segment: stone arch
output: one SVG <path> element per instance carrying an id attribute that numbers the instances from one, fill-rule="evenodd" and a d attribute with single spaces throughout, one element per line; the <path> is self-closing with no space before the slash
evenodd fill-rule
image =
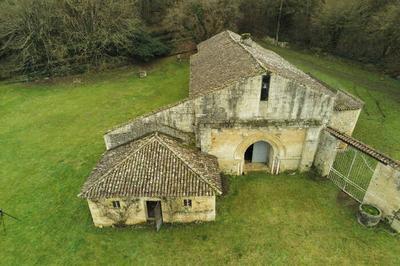
<path id="1" fill-rule="evenodd" d="M 273 158 L 282 158 L 286 155 L 286 150 L 284 146 L 281 141 L 277 137 L 270 134 L 262 133 L 257 133 L 248 136 L 244 138 L 244 139 L 236 148 L 234 156 L 236 160 L 240 162 L 238 168 L 239 166 L 239 174 L 244 171 L 244 155 L 249 146 L 257 142 L 262 141 L 268 143 L 272 150 L 270 164 L 267 166 L 271 168 L 271 165 Z"/>
<path id="2" fill-rule="evenodd" d="M 253 162 L 260 163 L 268 165 L 271 158 L 271 157 L 273 150 L 272 146 L 267 142 L 263 141 L 257 141 L 249 146 L 245 152 L 244 155 L 245 163 L 249 162 Z"/>

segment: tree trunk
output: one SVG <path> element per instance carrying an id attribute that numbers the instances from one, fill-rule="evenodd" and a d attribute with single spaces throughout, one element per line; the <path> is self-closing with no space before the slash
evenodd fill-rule
<path id="1" fill-rule="evenodd" d="M 280 24 L 282 9 L 283 5 L 283 0 L 281 0 L 280 5 L 278 16 L 277 26 L 275 40 L 275 44 L 277 45 L 279 40 L 279 36 Z"/>

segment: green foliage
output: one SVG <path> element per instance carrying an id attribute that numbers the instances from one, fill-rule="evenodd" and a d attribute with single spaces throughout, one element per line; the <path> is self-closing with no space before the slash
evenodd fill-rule
<path id="1" fill-rule="evenodd" d="M 139 22 L 136 15 L 135 0 L 105 1 L 89 0 L 85 1 L 71 0 L 64 0 L 60 1 L 52 0 L 34 1 L 28 0 L 0 1 L 0 41 L 1 45 L 0 54 L 3 58 L 5 67 L 0 75 L 4 76 L 24 73 L 35 76 L 68 74 L 77 72 L 109 62 L 120 61 L 121 52 L 130 47 L 131 37 L 138 28 Z"/>
<path id="2" fill-rule="evenodd" d="M 398 0 L 329 0 L 325 1 L 317 0 L 283 0 L 283 5 L 280 24 L 280 35 L 284 40 L 296 43 L 307 48 L 320 48 L 331 53 L 369 63 L 373 63 L 384 67 L 390 74 L 400 75 L 400 5 Z M 266 35 L 275 36 L 277 27 L 280 0 L 250 0 L 241 2 L 240 6 L 241 16 L 238 22 L 239 30 L 246 32 L 251 32 L 260 36 Z"/>
<path id="3" fill-rule="evenodd" d="M 241 15 L 237 23 L 240 31 L 251 32 L 256 35 L 261 36 L 268 35 L 275 36 L 279 14 L 281 0 L 252 0 L 244 1 L 240 1 L 240 13 Z M 310 18 L 320 5 L 320 0 L 309 0 L 305 1 L 301 0 L 283 0 L 281 19 L 281 31 L 286 39 L 295 40 L 305 40 L 309 37 L 308 28 L 310 25 Z"/>
<path id="4" fill-rule="evenodd" d="M 157 57 L 166 55 L 170 52 L 170 48 L 165 44 L 158 39 L 145 32 L 136 32 L 133 37 L 132 44 L 132 48 L 130 52 L 132 56 L 140 60 L 144 61 L 148 61 Z"/>
<path id="5" fill-rule="evenodd" d="M 223 0 L 190 0 L 188 1 L 177 1 L 170 9 L 163 23 L 169 31 L 176 32 L 178 36 L 185 37 L 189 37 L 196 42 L 201 42 L 226 29 L 236 29 L 236 19 L 238 15 L 238 8 L 235 1 Z"/>
<path id="6" fill-rule="evenodd" d="M 362 210 L 367 213 L 371 215 L 377 216 L 378 215 L 381 213 L 376 207 L 369 204 L 362 204 L 361 207 Z"/>
<path id="7" fill-rule="evenodd" d="M 198 43 L 226 29 L 249 32 L 258 37 L 276 36 L 279 21 L 279 39 L 312 49 L 316 49 L 349 58 L 378 65 L 394 76 L 400 75 L 400 5 L 398 0 L 189 0 L 100 0 L 45 0 L 41 1 L 27 0 L 2 0 L 0 4 L 0 79 L 22 73 L 29 76 L 60 75 L 81 72 L 91 69 L 129 62 L 132 56 L 146 60 L 165 54 L 166 49 L 165 44 L 177 47 L 194 47 L 182 43 L 191 42 Z M 134 35 L 139 32 L 139 37 Z"/>
<path id="8" fill-rule="evenodd" d="M 174 4 L 175 0 L 138 0 L 137 2 L 138 8 L 140 11 L 140 18 L 148 25 L 152 25 L 159 26 L 162 21 L 167 13 L 169 8 Z"/>

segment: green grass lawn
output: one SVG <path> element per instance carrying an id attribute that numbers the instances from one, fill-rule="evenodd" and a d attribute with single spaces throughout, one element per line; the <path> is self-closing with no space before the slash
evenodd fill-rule
<path id="1" fill-rule="evenodd" d="M 213 223 L 182 225 L 166 225 L 158 234 L 150 227 L 115 229 L 98 229 L 93 227 L 86 203 L 76 196 L 87 176 L 104 150 L 102 135 L 107 129 L 161 106 L 181 99 L 187 95 L 189 71 L 187 62 L 178 64 L 174 59 L 164 59 L 149 67 L 149 78 L 137 79 L 137 68 L 125 68 L 102 73 L 81 76 L 82 84 L 74 84 L 71 77 L 48 83 L 16 84 L 0 84 L 0 207 L 19 217 L 21 222 L 6 219 L 7 235 L 0 234 L 0 265 L 41 264 L 90 264 L 95 265 L 118 264 L 241 264 L 289 263 L 318 264 L 400 264 L 400 239 L 390 235 L 382 229 L 366 229 L 358 225 L 354 217 L 354 210 L 329 181 L 317 182 L 304 175 L 250 175 L 231 178 L 229 195 L 218 199 L 217 221 Z M 396 157 L 400 158 L 400 123 L 398 118 L 400 107 L 400 84 L 340 60 L 318 57 L 288 50 L 278 50 L 289 60 L 334 86 L 340 86 L 357 93 L 368 103 L 356 131 L 357 137 Z"/>

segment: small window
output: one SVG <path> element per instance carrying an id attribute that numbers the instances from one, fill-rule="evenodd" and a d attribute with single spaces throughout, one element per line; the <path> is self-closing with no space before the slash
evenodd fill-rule
<path id="1" fill-rule="evenodd" d="M 120 201 L 112 201 L 112 204 L 114 208 L 120 208 Z"/>
<path id="2" fill-rule="evenodd" d="M 185 207 L 192 207 L 192 200 L 190 199 L 184 199 L 184 203 L 183 201 Z"/>
<path id="3" fill-rule="evenodd" d="M 270 75 L 264 75 L 262 78 L 262 82 L 261 93 L 260 100 L 263 101 L 268 101 L 269 94 L 270 80 Z"/>

